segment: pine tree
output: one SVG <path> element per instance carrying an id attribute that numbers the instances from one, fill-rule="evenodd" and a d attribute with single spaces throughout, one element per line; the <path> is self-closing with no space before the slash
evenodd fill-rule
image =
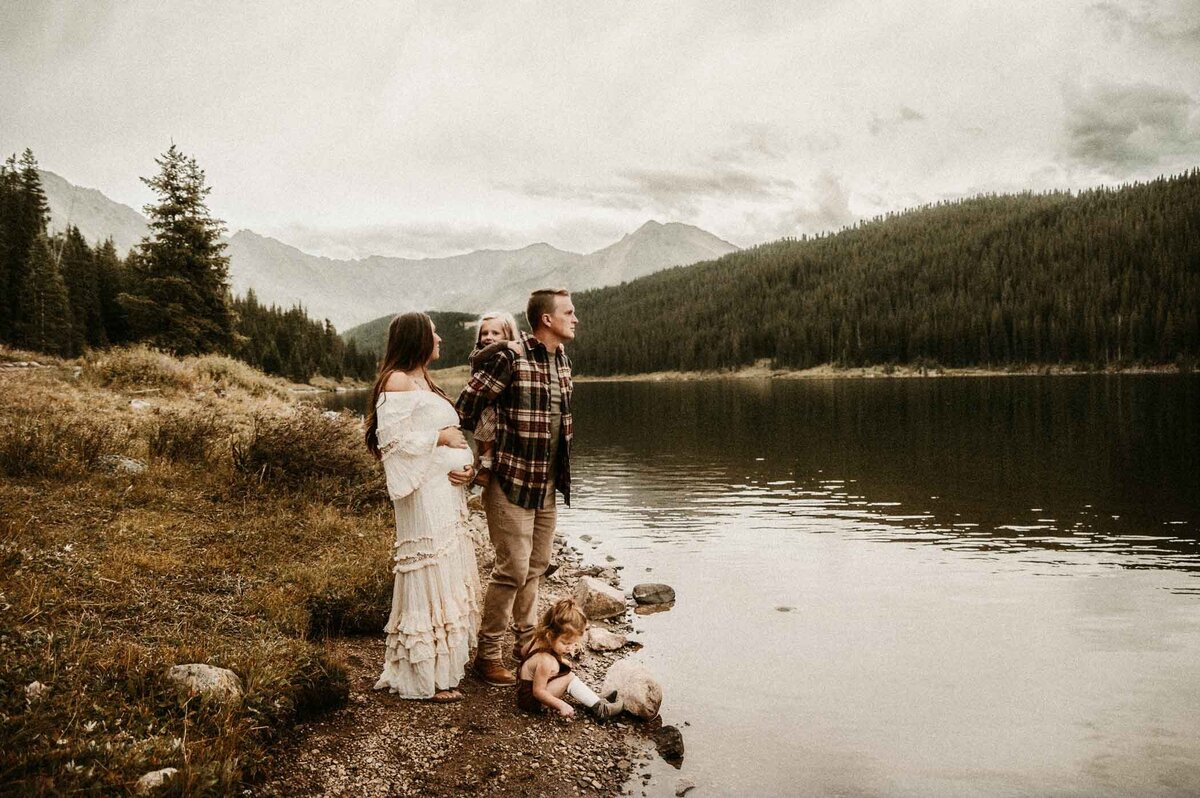
<path id="1" fill-rule="evenodd" d="M 15 305 L 15 292 L 10 282 L 12 254 L 14 246 L 12 241 L 15 231 L 15 220 L 19 189 L 18 176 L 16 170 L 15 155 L 0 167 L 0 341 L 11 341 L 13 333 L 12 326 L 12 316 Z"/>
<path id="2" fill-rule="evenodd" d="M 0 334 L 11 340 L 15 339 L 17 328 L 25 318 L 25 308 L 20 304 L 19 297 L 26 280 L 31 248 L 38 237 L 46 234 L 49 217 L 49 206 L 42 188 L 36 160 L 31 150 L 27 148 L 18 162 L 15 156 L 10 156 L 1 170 L 4 201 L 0 238 L 0 257 L 4 262 L 0 272 L 6 279 L 4 294 L 0 299 L 3 309 L 0 313 Z"/>
<path id="3" fill-rule="evenodd" d="M 24 273 L 24 281 L 18 296 L 18 302 L 22 311 L 15 330 L 18 345 L 31 349 L 65 356 L 70 354 L 73 344 L 71 313 L 66 286 L 47 238 L 43 235 L 34 240 L 29 253 Z"/>
<path id="4" fill-rule="evenodd" d="M 104 333 L 109 343 L 119 343 L 129 340 L 128 326 L 125 312 L 117 298 L 123 290 L 124 282 L 124 266 L 110 237 L 98 247 L 94 254 L 100 312 Z"/>
<path id="5" fill-rule="evenodd" d="M 229 349 L 233 342 L 233 325 L 228 282 L 228 259 L 223 253 L 225 245 L 220 238 L 224 224 L 211 216 L 205 201 L 211 189 L 205 185 L 204 173 L 193 158 L 186 156 L 173 144 L 161 159 L 155 159 L 160 169 L 159 175 L 142 180 L 159 195 L 159 203 L 145 206 L 152 233 L 138 245 L 130 267 L 128 290 L 119 297 L 122 307 L 126 310 L 133 335 L 176 354 L 190 354 Z"/>
<path id="6" fill-rule="evenodd" d="M 73 315 L 74 342 L 71 353 L 78 354 L 86 347 L 97 347 L 106 346 L 108 342 L 102 315 L 96 257 L 76 226 L 70 225 L 66 231 L 59 259 L 63 278 L 66 284 Z"/>

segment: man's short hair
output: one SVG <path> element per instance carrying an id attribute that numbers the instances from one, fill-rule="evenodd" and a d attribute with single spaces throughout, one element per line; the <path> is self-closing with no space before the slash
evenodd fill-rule
<path id="1" fill-rule="evenodd" d="M 541 323 L 541 316 L 548 313 L 553 313 L 555 309 L 555 297 L 570 297 L 570 292 L 564 288 L 549 288 L 536 290 L 531 293 L 527 307 L 526 314 L 531 330 L 537 330 Z"/>

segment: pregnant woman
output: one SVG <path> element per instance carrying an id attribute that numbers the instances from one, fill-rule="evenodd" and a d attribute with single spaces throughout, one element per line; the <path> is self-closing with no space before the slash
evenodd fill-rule
<path id="1" fill-rule="evenodd" d="M 366 444 L 382 462 L 395 513 L 394 586 L 390 613 L 386 626 L 386 650 L 383 671 L 374 689 L 387 688 L 404 698 L 451 702 L 464 698 L 458 688 L 478 631 L 480 591 L 472 531 L 467 522 L 464 487 L 472 479 L 472 458 L 453 406 L 429 375 L 428 365 L 439 356 L 440 339 L 429 316 L 416 312 L 397 316 L 390 324 L 387 349 L 372 391 L 372 411 L 367 420 Z"/>

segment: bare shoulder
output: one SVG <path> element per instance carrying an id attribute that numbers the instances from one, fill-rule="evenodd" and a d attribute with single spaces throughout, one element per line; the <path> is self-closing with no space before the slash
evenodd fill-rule
<path id="1" fill-rule="evenodd" d="M 558 669 L 558 663 L 554 656 L 548 652 L 541 651 L 534 654 L 528 658 L 527 663 L 534 672 L 546 675 L 557 673 Z"/>
<path id="2" fill-rule="evenodd" d="M 383 387 L 383 391 L 394 392 L 412 391 L 419 389 L 417 383 L 405 373 L 399 371 L 395 371 L 390 374 Z"/>

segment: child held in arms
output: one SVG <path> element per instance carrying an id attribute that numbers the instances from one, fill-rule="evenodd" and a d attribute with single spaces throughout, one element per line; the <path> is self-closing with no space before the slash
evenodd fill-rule
<path id="1" fill-rule="evenodd" d="M 522 650 L 518 669 L 517 698 L 518 707 L 526 712 L 541 713 L 548 707 L 554 710 L 562 717 L 570 719 L 575 715 L 575 708 L 564 700 L 565 696 L 570 696 L 587 708 L 599 721 L 615 717 L 623 710 L 623 703 L 614 691 L 605 699 L 601 698 L 579 678 L 572 673 L 571 666 L 563 660 L 570 649 L 580 641 L 587 627 L 587 618 L 574 599 L 567 597 L 559 600 L 545 611 L 535 629 L 533 638 Z"/>
<path id="2" fill-rule="evenodd" d="M 518 339 L 518 329 L 514 316 L 510 313 L 490 311 L 483 314 L 478 321 L 476 345 L 468 360 L 473 368 L 477 363 L 489 358 L 501 347 L 507 346 L 519 355 L 523 351 Z M 492 456 L 496 431 L 496 412 L 494 406 L 488 406 L 481 414 L 474 433 L 479 462 L 476 471 L 475 484 L 486 486 L 490 481 L 493 462 Z"/>

